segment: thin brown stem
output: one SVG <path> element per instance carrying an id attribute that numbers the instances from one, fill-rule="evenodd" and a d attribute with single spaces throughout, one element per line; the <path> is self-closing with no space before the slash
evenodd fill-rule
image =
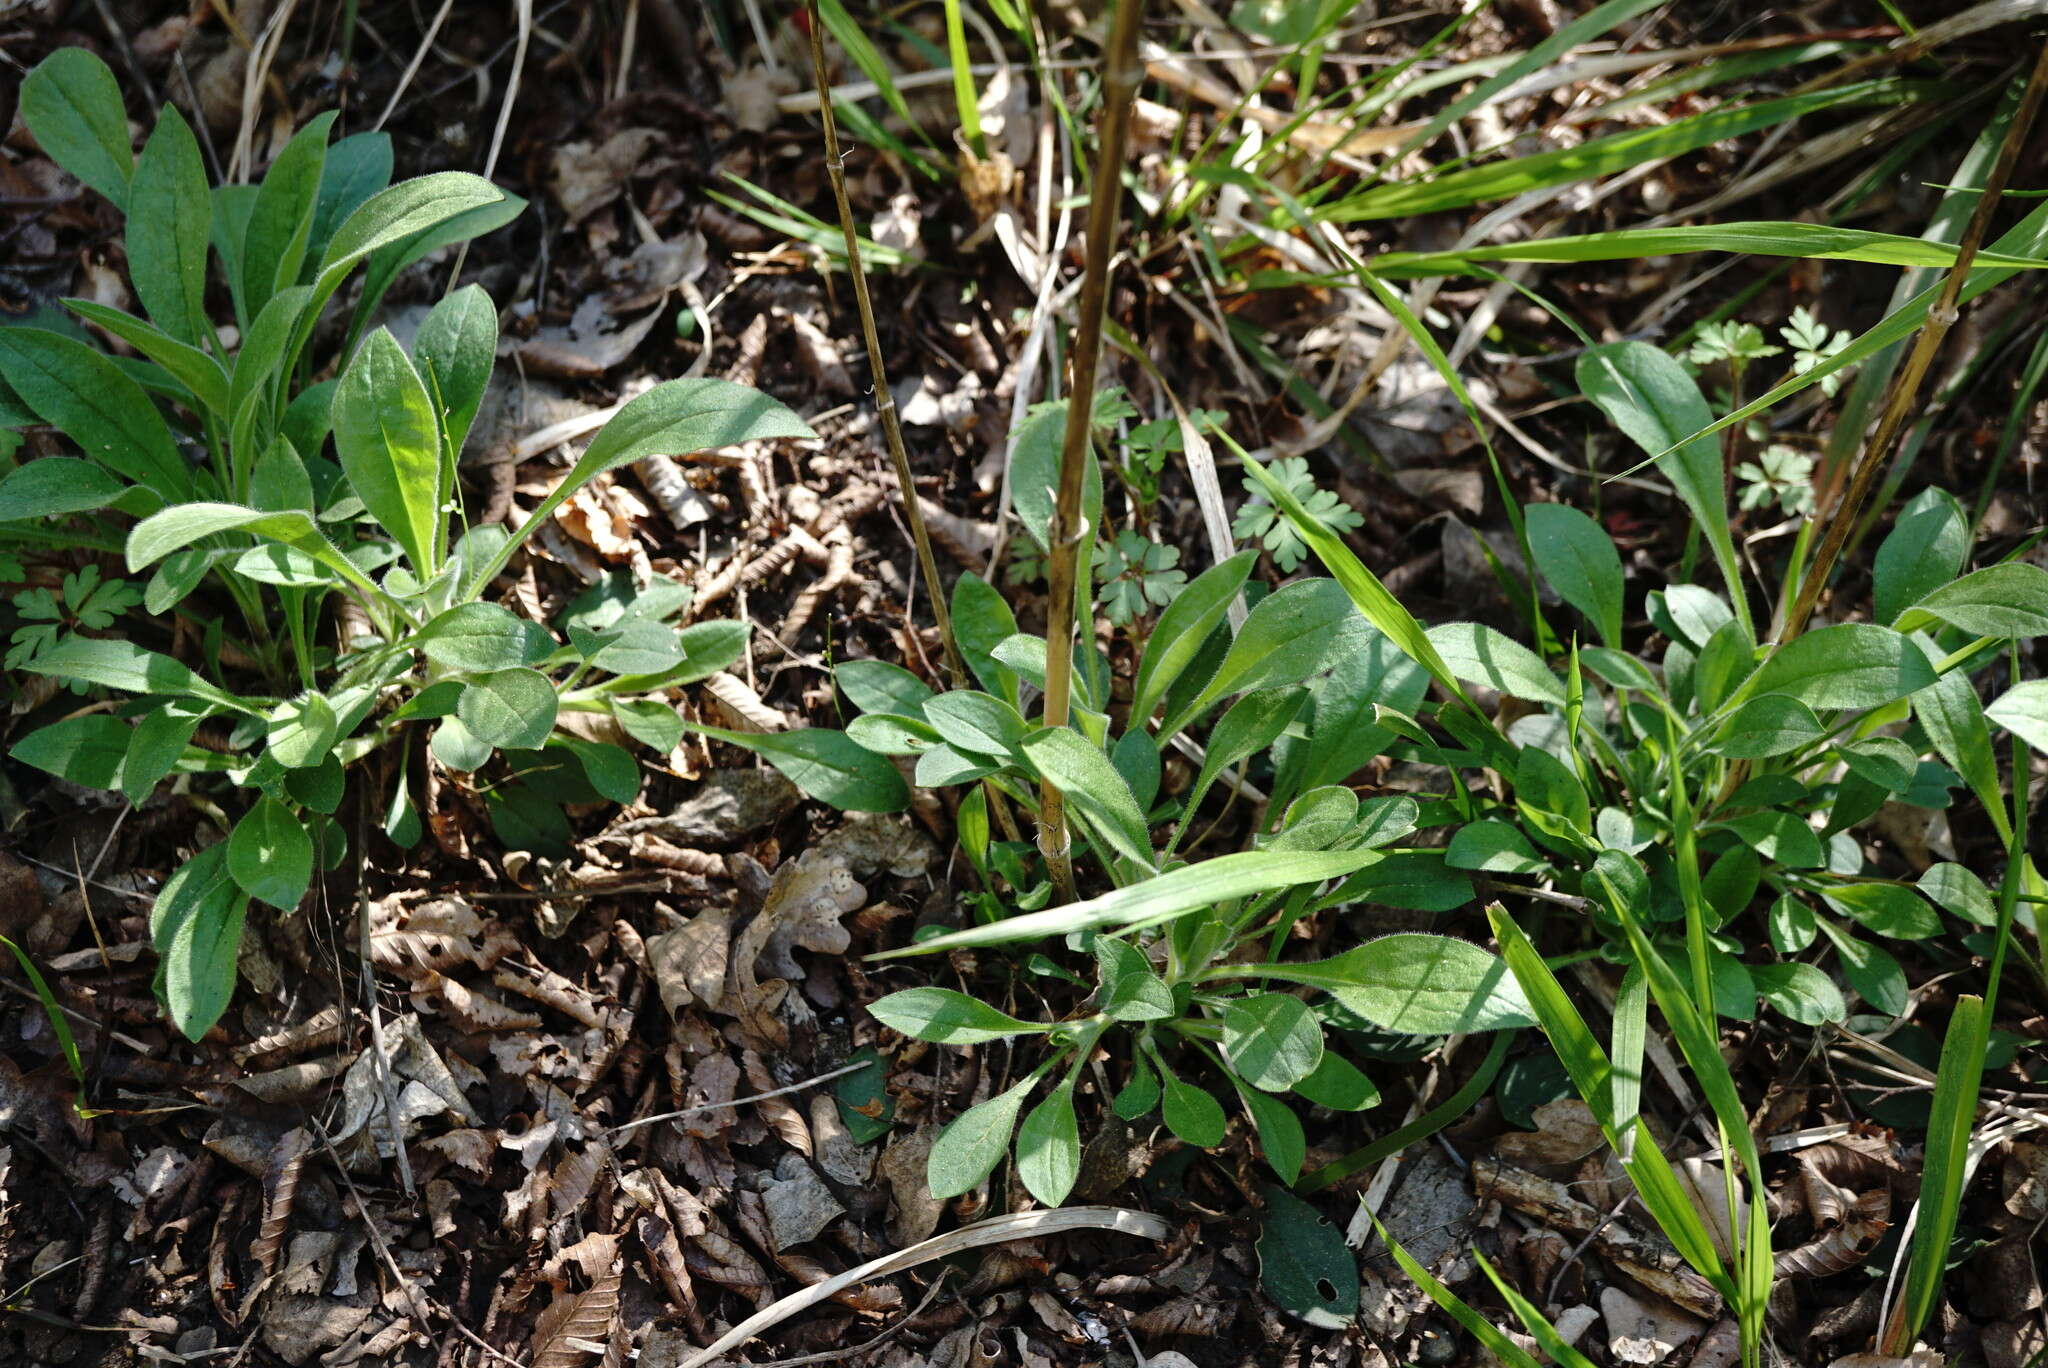
<path id="1" fill-rule="evenodd" d="M 807 0 L 813 74 L 819 93 L 819 113 L 825 146 L 827 170 L 844 239 L 847 263 L 862 328 L 877 411 L 898 484 L 904 517 L 910 529 L 925 586 L 940 635 L 952 686 L 968 688 L 969 679 L 956 643 L 947 600 L 918 498 L 884 361 L 845 180 L 823 44 L 823 23 L 818 0 Z"/>
<path id="2" fill-rule="evenodd" d="M 1805 628 L 1890 449 L 1909 418 L 1925 376 L 1958 315 L 1956 306 L 1976 255 L 1988 234 L 1998 203 L 2048 89 L 2048 44 L 2044 44 L 1958 249 L 1957 256 L 1915 340 L 1914 348 L 1893 382 L 1877 426 L 1865 446 L 1845 494 L 1834 504 L 1819 548 L 1800 585 L 1799 594 L 1779 636 L 1780 644 L 1796 639 Z"/>
<path id="3" fill-rule="evenodd" d="M 1043 721 L 1047 727 L 1065 727 L 1069 719 L 1079 553 L 1098 531 L 1086 525 L 1081 508 L 1085 463 L 1091 459 L 1092 408 L 1101 347 L 1110 259 L 1115 246 L 1121 200 L 1121 173 L 1134 95 L 1143 75 L 1136 54 L 1143 0 L 1119 0 L 1112 23 L 1106 55 L 1103 102 L 1098 121 L 1098 152 L 1090 194 L 1083 275 L 1069 378 L 1069 395 L 1056 503 L 1049 525 L 1047 664 Z M 1076 895 L 1063 793 L 1047 779 L 1040 784 L 1039 843 L 1060 901 L 1072 901 Z"/>

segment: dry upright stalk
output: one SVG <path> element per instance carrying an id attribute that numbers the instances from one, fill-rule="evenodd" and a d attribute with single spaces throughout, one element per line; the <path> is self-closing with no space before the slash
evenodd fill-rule
<path id="1" fill-rule="evenodd" d="M 1799 593 L 1778 637 L 1780 645 L 1797 638 L 1806 626 L 1889 450 L 1906 423 L 1925 376 L 1957 316 L 1957 303 L 1974 259 L 1986 236 L 1998 203 L 2048 89 L 2048 44 L 2044 44 L 2021 100 L 1936 301 L 1931 306 L 1906 363 L 1895 378 L 1880 419 L 1863 451 L 1848 489 L 1832 510 L 1822 542 L 1800 585 Z"/>
<path id="2" fill-rule="evenodd" d="M 1068 404 L 1056 502 L 1049 525 L 1047 664 L 1043 721 L 1047 727 L 1064 727 L 1069 719 L 1078 552 L 1097 530 L 1085 525 L 1080 506 L 1092 424 L 1092 410 L 1106 304 L 1108 266 L 1115 244 L 1121 197 L 1120 179 L 1134 94 L 1144 74 L 1137 60 L 1137 39 L 1143 0 L 1121 0 L 1115 12 L 1106 55 L 1103 103 L 1098 122 L 1098 152 L 1091 189 L 1078 322 L 1071 357 Z M 1062 792 L 1046 779 L 1040 789 L 1039 843 L 1060 900 L 1072 901 L 1076 895 Z"/>
<path id="3" fill-rule="evenodd" d="M 826 152 L 826 165 L 845 242 L 848 269 L 862 327 L 876 407 L 902 496 L 902 508 L 911 533 L 954 688 L 968 688 L 969 680 L 956 643 L 948 605 L 919 502 L 885 366 L 845 181 L 823 45 L 823 23 L 818 0 L 807 0 L 813 73 L 819 92 L 819 111 Z"/>

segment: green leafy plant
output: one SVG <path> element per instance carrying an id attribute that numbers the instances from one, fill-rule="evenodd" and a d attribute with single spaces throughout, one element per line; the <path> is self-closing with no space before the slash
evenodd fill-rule
<path id="1" fill-rule="evenodd" d="M 1817 510 L 1812 480 L 1815 458 L 1781 443 L 1768 446 L 1759 455 L 1757 461 L 1737 464 L 1736 475 L 1744 484 L 1738 502 L 1745 511 L 1774 506 L 1789 515 L 1808 515 Z"/>
<path id="2" fill-rule="evenodd" d="M 1125 528 L 1109 543 L 1099 546 L 1098 571 L 1102 580 L 1102 603 L 1104 615 L 1114 626 L 1127 627 L 1154 609 L 1166 606 L 1185 587 L 1186 574 L 1177 567 L 1180 560 L 1180 549 L 1148 540 L 1133 529 Z"/>
<path id="3" fill-rule="evenodd" d="M 1263 544 L 1282 573 L 1292 574 L 1306 558 L 1306 547 L 1294 524 L 1282 515 L 1263 483 L 1248 476 L 1244 482 L 1248 497 L 1233 522 L 1232 535 L 1242 539 L 1257 539 Z M 1305 458 L 1289 457 L 1274 462 L 1269 473 L 1320 528 L 1337 535 L 1363 524 L 1362 516 L 1342 502 L 1334 492 L 1318 489 Z"/>
<path id="4" fill-rule="evenodd" d="M 1445 733 L 1429 740 L 1450 771 L 1451 800 L 1433 809 L 1450 829 L 1445 865 L 1532 909 L 1568 905 L 1585 940 L 1566 957 L 1591 953 L 1625 969 L 1611 1052 L 1601 1049 L 1547 962 L 1501 905 L 1493 909 L 1495 938 L 1558 1057 L 1630 1171 L 1640 1197 L 1681 1254 L 1729 1300 L 1753 1362 L 1772 1274 L 1763 1172 L 1714 1029 L 1718 1017 L 1748 1018 L 1762 1005 L 1806 1026 L 1844 1019 L 1851 992 L 1890 1016 L 1907 1009 L 1907 978 L 1886 944 L 1927 940 L 1955 923 L 1989 933 L 2002 959 L 2011 921 L 1972 871 L 1939 863 L 1911 884 L 1870 867 L 1857 831 L 1888 803 L 1946 808 L 1959 787 L 1978 799 L 2004 840 L 2018 827 L 1998 778 L 1992 724 L 2038 748 L 2048 738 L 2034 721 L 2045 692 L 2022 682 L 1986 708 L 1970 675 L 1996 664 L 2014 641 L 2048 633 L 2048 571 L 2012 560 L 1967 571 L 1969 524 L 1952 497 L 1932 492 L 1907 508 L 1877 556 L 1877 621 L 1836 623 L 1768 644 L 1754 637 L 1734 579 L 1735 604 L 1702 584 L 1675 584 L 1648 594 L 1644 610 L 1663 652 L 1646 660 L 1615 648 L 1623 582 L 1619 556 L 1596 522 L 1570 509 L 1528 508 L 1534 571 L 1609 644 L 1567 648 L 1560 672 L 1533 649 L 1478 623 L 1422 628 L 1278 477 L 1253 463 L 1246 466 L 1367 618 L 1426 667 L 1449 701 L 1412 718 Z M 1718 548 L 1728 536 L 1715 445 L 1693 436 L 1709 411 L 1691 380 L 1662 351 L 1630 341 L 1591 349 L 1578 364 L 1584 393 L 1646 450 Z M 1637 1118 L 1644 1006 L 1654 999 L 1710 1105 L 1722 1138 L 1728 1210 L 1749 1209 L 1736 1249 L 1719 1248 Z M 1504 729 L 1465 702 L 1468 687 L 1521 699 L 1522 715 Z M 1924 1273 L 1907 1287 L 1923 1317 L 1933 1296 Z M 2037 878 L 2016 846 L 2008 879 Z M 1459 769 L 1489 771 L 1492 786 L 1462 782 Z M 1982 1033 L 1981 1019 L 1960 1016 L 1954 1030 Z M 1944 1145 L 1961 1132 L 1952 1103 Z"/>
<path id="5" fill-rule="evenodd" d="M 674 583 L 599 586 L 544 627 L 487 598 L 511 555 L 577 490 L 607 471 L 641 458 L 811 432 L 790 410 L 753 391 L 716 380 L 667 381 L 626 404 L 517 528 L 462 527 L 455 465 L 495 361 L 497 311 L 474 285 L 446 297 L 424 317 L 410 351 L 370 320 L 386 285 L 410 261 L 510 220 L 520 203 L 476 177 L 447 172 L 389 186 L 389 142 L 359 135 L 328 146 L 329 114 L 301 129 L 257 186 L 207 187 L 191 133 L 169 105 L 138 159 L 131 159 L 112 74 L 81 49 L 61 49 L 23 83 L 23 117 L 46 150 L 128 214 L 129 258 L 147 320 L 76 299 L 72 310 L 144 355 L 117 361 L 56 330 L 0 328 L 0 376 L 13 422 L 52 425 L 84 454 L 37 459 L 0 478 L 0 523 L 26 542 L 56 519 L 79 546 L 121 551 L 151 614 L 177 609 L 254 666 L 230 679 L 217 644 L 198 668 L 127 638 L 100 636 L 134 592 L 89 566 L 18 609 L 36 619 L 9 665 L 129 697 L 28 733 L 13 757 L 87 787 L 119 789 L 137 803 L 172 773 L 207 774 L 251 793 L 224 841 L 201 850 L 167 880 L 152 916 L 160 995 L 177 1027 L 197 1039 L 221 1016 L 233 991 L 241 930 L 251 899 L 288 911 L 347 847 L 335 814 L 352 765 L 419 729 L 436 764 L 462 774 L 490 771 L 480 796 L 508 848 L 565 848 L 564 802 L 633 799 L 640 767 L 628 749 L 557 728 L 570 713 L 608 718 L 623 738 L 666 752 L 685 725 L 662 694 L 730 664 L 745 647 L 743 623 L 673 624 L 689 593 Z M 313 382 L 309 345 L 325 305 L 356 271 L 364 276 L 334 380 Z M 401 750 L 383 827 L 401 843 L 420 836 Z M 212 280 L 224 280 L 241 341 L 232 352 L 205 306 Z M 790 766 L 812 764 L 800 739 L 777 739 Z M 211 613 L 222 599 L 238 612 L 240 632 Z M 203 748 L 193 738 L 210 721 L 225 738 Z"/>
<path id="6" fill-rule="evenodd" d="M 97 564 L 88 564 L 64 575 L 59 589 L 29 588 L 13 596 L 14 609 L 26 624 L 13 630 L 4 664 L 10 670 L 29 670 L 35 660 L 56 646 L 66 629 L 93 631 L 108 629 L 121 614 L 143 603 L 143 593 L 125 579 L 104 579 Z"/>

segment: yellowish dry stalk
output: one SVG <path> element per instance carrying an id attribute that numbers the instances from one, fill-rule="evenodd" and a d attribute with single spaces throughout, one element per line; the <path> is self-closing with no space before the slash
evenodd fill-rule
<path id="1" fill-rule="evenodd" d="M 1800 585 L 1798 596 L 1777 637 L 1780 644 L 1796 639 L 1807 624 L 1888 452 L 1911 414 L 1925 376 L 1958 314 L 1956 306 L 1974 259 L 1988 233 L 1997 205 L 2048 89 L 2048 44 L 2044 44 L 2021 100 L 1939 294 L 1916 337 L 1914 348 L 1893 382 L 1877 426 L 1865 446 L 1847 490 L 1831 511 L 1822 542 Z"/>
<path id="2" fill-rule="evenodd" d="M 1133 100 L 1143 72 L 1136 55 L 1143 0 L 1120 0 L 1115 13 L 1108 42 L 1098 140 L 1085 243 L 1085 260 L 1069 379 L 1069 396 L 1056 501 L 1049 525 L 1047 665 L 1043 721 L 1047 727 L 1064 727 L 1069 720 L 1079 552 L 1098 530 L 1087 526 L 1080 510 L 1086 462 L 1092 459 L 1090 440 L 1096 375 L 1100 358 L 1109 263 L 1115 247 L 1121 199 L 1121 174 Z M 1059 901 L 1072 901 L 1076 895 L 1063 795 L 1048 779 L 1040 787 L 1039 842 Z"/>
<path id="3" fill-rule="evenodd" d="M 819 111 L 826 153 L 826 166 L 845 243 L 847 265 L 861 323 L 877 411 L 900 490 L 904 515 L 910 531 L 954 688 L 965 688 L 970 683 L 955 640 L 946 596 L 915 490 L 915 485 L 887 375 L 845 181 L 823 45 L 823 22 L 817 0 L 809 0 L 808 13 L 813 73 L 820 94 Z"/>

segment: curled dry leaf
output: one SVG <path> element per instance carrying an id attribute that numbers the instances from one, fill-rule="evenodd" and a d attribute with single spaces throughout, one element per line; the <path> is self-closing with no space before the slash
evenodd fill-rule
<path id="1" fill-rule="evenodd" d="M 491 1169 L 492 1155 L 498 1145 L 493 1132 L 472 1128 L 459 1128 L 419 1141 L 415 1148 L 443 1157 L 455 1166 L 481 1179 L 488 1178 Z"/>
<path id="2" fill-rule="evenodd" d="M 761 912 L 741 935 L 735 948 L 733 970 L 743 987 L 753 982 L 756 959 L 778 978 L 795 980 L 803 971 L 791 956 L 798 947 L 829 955 L 845 954 L 852 941 L 840 919 L 866 905 L 867 891 L 852 875 L 844 856 L 813 848 L 779 866 Z"/>
<path id="3" fill-rule="evenodd" d="M 1831 1207 L 1831 1217 L 1825 1224 L 1816 1218 L 1816 1236 L 1796 1249 L 1776 1255 L 1780 1277 L 1822 1277 L 1840 1273 L 1859 1265 L 1889 1229 L 1892 1200 L 1889 1187 L 1880 1187 L 1855 1198 L 1845 1206 Z"/>
<path id="4" fill-rule="evenodd" d="M 656 1282 L 667 1292 L 671 1305 L 683 1313 L 696 1329 L 702 1329 L 702 1317 L 697 1308 L 694 1284 L 687 1267 L 681 1246 L 665 1213 L 648 1213 L 640 1216 L 635 1225 L 635 1231 Z"/>
<path id="5" fill-rule="evenodd" d="M 516 937 L 501 924 L 485 918 L 463 898 L 439 898 L 406 909 L 400 896 L 393 896 L 372 905 L 371 955 L 374 966 L 410 979 L 463 966 L 488 970 L 519 946 Z"/>
<path id="6" fill-rule="evenodd" d="M 483 993 L 470 990 L 459 982 L 431 971 L 414 984 L 413 997 L 416 1006 L 424 1006 L 437 998 L 450 1017 L 466 1030 L 478 1032 L 532 1030 L 541 1025 L 539 1015 L 514 1009 Z"/>
<path id="7" fill-rule="evenodd" d="M 256 1266 L 256 1283 L 266 1280 L 277 1266 L 296 1199 L 302 1167 L 311 1146 L 311 1134 L 303 1127 L 286 1132 L 271 1153 L 263 1179 L 264 1204 L 257 1238 L 250 1252 Z"/>
<path id="8" fill-rule="evenodd" d="M 1549 1166 L 1574 1164 L 1605 1143 L 1597 1122 L 1584 1102 L 1576 1098 L 1566 1098 L 1543 1104 L 1533 1109 L 1530 1117 L 1538 1124 L 1535 1131 L 1508 1131 L 1495 1141 L 1495 1152 L 1503 1161 L 1524 1168 L 1538 1170 Z"/>
<path id="9" fill-rule="evenodd" d="M 782 1141 L 807 1159 L 814 1155 L 813 1139 L 803 1117 L 786 1097 L 762 1097 L 753 1104 L 757 1112 L 777 1134 Z M 751 1090 L 757 1094 L 772 1092 L 779 1086 L 757 1051 L 749 1049 L 742 1052 L 742 1061 Z"/>
<path id="10" fill-rule="evenodd" d="M 726 908 L 707 908 L 679 927 L 652 937 L 646 943 L 648 960 L 663 1003 L 673 1017 L 696 1001 L 716 1011 L 724 1001 L 732 912 Z"/>

